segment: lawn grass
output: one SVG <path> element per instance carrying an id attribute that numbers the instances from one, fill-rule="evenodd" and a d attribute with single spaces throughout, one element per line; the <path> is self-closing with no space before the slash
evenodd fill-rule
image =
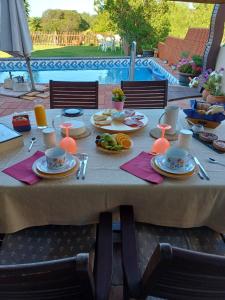
<path id="1" fill-rule="evenodd" d="M 106 52 L 101 51 L 97 46 L 46 46 L 34 45 L 32 55 L 32 57 L 38 58 L 39 57 L 101 57 L 118 56 L 122 56 L 124 55 L 122 50 L 118 49 L 114 51 L 109 50 Z M 6 58 L 11 56 L 8 54 L 0 51 L 0 58 Z"/>

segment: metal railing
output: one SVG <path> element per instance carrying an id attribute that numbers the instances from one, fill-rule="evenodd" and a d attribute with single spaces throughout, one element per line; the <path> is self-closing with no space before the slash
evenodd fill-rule
<path id="1" fill-rule="evenodd" d="M 135 67 L 136 51 L 136 45 L 137 47 L 136 41 L 133 41 L 131 47 L 130 65 L 129 74 L 129 80 L 132 81 L 134 80 L 135 72 Z"/>

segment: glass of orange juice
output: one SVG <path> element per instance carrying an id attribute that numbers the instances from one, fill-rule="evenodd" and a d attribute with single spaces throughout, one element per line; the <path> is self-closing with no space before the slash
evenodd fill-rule
<path id="1" fill-rule="evenodd" d="M 36 101 L 34 108 L 34 110 L 37 126 L 39 129 L 43 129 L 47 127 L 47 121 L 45 108 L 43 104 L 42 105 L 42 101 Z"/>

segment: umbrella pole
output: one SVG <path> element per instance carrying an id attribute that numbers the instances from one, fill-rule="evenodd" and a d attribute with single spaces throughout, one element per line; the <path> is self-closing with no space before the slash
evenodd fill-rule
<path id="1" fill-rule="evenodd" d="M 31 82 L 32 91 L 36 91 L 36 88 L 35 87 L 33 75 L 30 63 L 30 58 L 28 57 L 24 58 L 26 59 L 27 66 Z"/>

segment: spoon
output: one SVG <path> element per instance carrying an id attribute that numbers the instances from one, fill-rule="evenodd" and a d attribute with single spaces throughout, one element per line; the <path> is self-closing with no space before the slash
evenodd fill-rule
<path id="1" fill-rule="evenodd" d="M 29 145 L 28 152 L 32 151 L 31 150 L 33 145 L 36 141 L 37 140 L 36 137 L 32 137 L 31 140 L 30 147 Z"/>
<path id="2" fill-rule="evenodd" d="M 224 166 L 225 166 L 225 163 L 222 163 L 212 158 L 209 158 L 208 161 L 214 164 L 218 164 Z"/>

